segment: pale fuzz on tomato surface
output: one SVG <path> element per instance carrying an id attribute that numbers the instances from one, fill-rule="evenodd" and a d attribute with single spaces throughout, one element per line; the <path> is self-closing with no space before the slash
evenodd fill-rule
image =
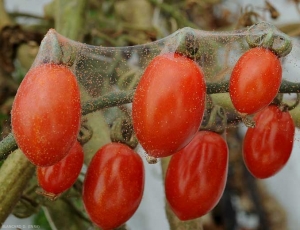
<path id="1" fill-rule="evenodd" d="M 65 66 L 54 64 L 43 64 L 29 70 L 22 82 L 17 92 L 13 105 L 11 113 L 12 117 L 12 131 L 19 147 L 31 162 L 38 166 L 49 166 L 58 162 L 66 156 L 68 152 L 75 142 L 79 131 L 81 114 L 80 95 L 79 88 L 74 74 Z"/>
<path id="2" fill-rule="evenodd" d="M 176 53 L 168 53 L 156 56 L 149 64 L 145 70 L 141 78 L 134 95 L 132 107 L 132 114 L 134 130 L 139 141 L 142 146 L 149 155 L 155 157 L 165 157 L 173 154 L 178 151 L 189 143 L 197 132 L 202 120 L 205 107 L 205 102 L 206 86 L 203 72 L 196 62 L 186 57 Z"/>
<path id="3" fill-rule="evenodd" d="M 191 220 L 203 216 L 214 208 L 219 201 L 224 191 L 227 179 L 228 167 L 228 149 L 227 144 L 223 138 L 218 134 L 210 131 L 200 131 L 187 146 L 177 153 L 172 156 L 167 169 L 165 180 L 165 188 L 166 196 L 171 208 L 180 220 Z"/>
<path id="4" fill-rule="evenodd" d="M 142 199 L 144 188 L 144 166 L 141 157 L 129 147 L 120 143 L 111 143 L 104 146 L 99 150 L 95 154 L 91 161 L 86 174 L 83 186 L 83 200 L 85 208 L 92 222 L 104 230 L 113 229 L 118 227 L 125 223 L 136 211 Z"/>

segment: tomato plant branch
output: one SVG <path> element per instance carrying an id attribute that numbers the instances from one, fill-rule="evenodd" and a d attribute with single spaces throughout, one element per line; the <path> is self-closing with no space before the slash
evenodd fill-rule
<path id="1" fill-rule="evenodd" d="M 12 133 L 11 133 L 3 139 L 0 143 L 0 161 L 7 158 L 10 153 L 18 148 L 17 144 L 14 137 Z"/>
<path id="2" fill-rule="evenodd" d="M 3 164 L 0 169 L 0 182 L 1 186 L 0 191 L 0 199 L 1 203 L 0 210 L 0 228 L 8 216 L 12 211 L 12 210 L 19 199 L 23 191 L 27 185 L 27 183 L 33 175 L 35 170 L 35 166 L 29 162 L 23 153 L 18 149 L 13 152 L 7 159 Z"/>
<path id="3" fill-rule="evenodd" d="M 229 81 L 222 81 L 224 82 L 212 83 L 207 83 L 207 93 L 210 94 L 226 93 L 229 92 Z M 281 87 L 280 85 L 279 93 L 299 93 L 300 91 L 300 82 L 291 82 L 286 80 L 282 80 Z"/>
<path id="4" fill-rule="evenodd" d="M 122 104 L 131 103 L 134 93 L 133 89 L 130 91 L 125 91 L 113 92 L 92 100 L 83 103 L 82 108 L 82 115 L 85 115 L 92 112 L 105 108 L 122 105 Z"/>
<path id="5" fill-rule="evenodd" d="M 134 94 L 134 90 L 129 91 L 122 91 L 109 93 L 105 95 L 98 98 L 87 101 L 82 104 L 82 116 L 96 111 L 105 108 L 117 106 L 128 103 L 131 103 Z M 5 138 L 0 142 L 0 161 L 4 160 L 11 152 L 18 148 L 15 140 L 12 133 Z M 229 84 L 228 80 L 223 82 L 215 83 L 207 83 L 207 93 L 212 94 L 227 93 L 229 88 Z M 282 93 L 300 93 L 300 83 L 292 82 L 283 79 L 279 92 Z"/>
<path id="6" fill-rule="evenodd" d="M 279 92 L 282 93 L 299 93 L 300 91 L 300 82 L 292 82 L 285 80 L 283 80 L 280 87 Z"/>
<path id="7" fill-rule="evenodd" d="M 90 100 L 82 104 L 82 115 L 85 115 L 96 111 L 101 109 L 120 105 L 124 104 L 129 103 L 132 101 L 132 96 L 133 98 L 134 91 L 122 91 L 118 92 L 114 92 L 103 96 L 96 99 Z M 6 159 L 9 154 L 13 151 L 17 149 L 17 144 L 14 137 L 12 133 L 11 132 L 8 136 L 3 139 L 0 143 L 0 161 Z"/>

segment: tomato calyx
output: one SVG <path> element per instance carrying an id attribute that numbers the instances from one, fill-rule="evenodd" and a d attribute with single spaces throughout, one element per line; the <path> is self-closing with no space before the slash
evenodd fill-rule
<path id="1" fill-rule="evenodd" d="M 199 49 L 199 44 L 195 41 L 197 40 L 196 38 L 194 29 L 190 28 L 184 28 L 189 30 L 185 33 L 183 33 L 180 37 L 179 45 L 176 50 L 176 53 L 180 54 L 189 58 L 194 59 L 195 57 L 198 53 Z"/>
<path id="2" fill-rule="evenodd" d="M 146 156 L 146 160 L 148 164 L 156 164 L 158 161 L 158 159 L 152 156 L 149 156 L 147 153 Z"/>
<path id="3" fill-rule="evenodd" d="M 225 111 L 221 106 L 217 105 L 213 105 L 206 110 L 206 114 L 204 119 L 201 125 L 200 130 L 208 130 L 219 134 L 223 134 L 226 128 L 227 122 L 227 117 Z"/>
<path id="4" fill-rule="evenodd" d="M 240 116 L 242 121 L 245 125 L 247 128 L 254 128 L 255 126 L 255 120 L 254 122 L 253 117 L 252 115 L 244 114 L 239 113 Z"/>
<path id="5" fill-rule="evenodd" d="M 290 111 L 294 109 L 299 105 L 300 101 L 300 94 L 298 93 L 296 93 L 296 98 L 294 102 L 292 103 L 294 104 L 289 105 L 288 103 L 283 101 L 283 94 L 281 93 L 279 93 L 275 98 L 271 104 L 274 105 L 278 106 L 278 107 L 282 112 L 286 112 Z"/>
<path id="6" fill-rule="evenodd" d="M 278 58 L 283 57 L 290 53 L 292 49 L 292 43 L 290 37 L 285 34 L 278 31 L 275 26 L 272 25 L 266 22 L 263 22 L 252 25 L 248 30 L 248 33 L 246 37 L 246 40 L 250 48 L 260 47 L 265 48 L 273 52 Z M 253 37 L 253 34 L 257 34 L 256 31 L 263 32 L 259 34 L 261 35 L 254 35 Z"/>
<path id="7" fill-rule="evenodd" d="M 36 190 L 36 193 L 43 196 L 51 201 L 54 201 L 58 199 L 61 195 L 62 194 L 56 194 L 49 192 L 44 191 L 44 190 L 40 188 Z"/>
<path id="8" fill-rule="evenodd" d="M 74 42 L 56 32 L 54 29 L 50 29 L 45 37 L 42 42 L 40 47 L 40 51 L 39 54 L 43 56 L 39 58 L 36 59 L 37 63 L 33 64 L 38 65 L 42 63 L 38 63 L 40 60 L 44 63 L 49 62 L 56 64 L 64 65 L 67 67 L 71 67 L 74 63 L 77 56 L 77 49 L 78 45 Z M 44 56 L 45 54 L 48 56 Z M 49 57 L 51 57 L 50 61 Z"/>
<path id="9" fill-rule="evenodd" d="M 133 127 L 132 122 L 129 118 L 125 117 L 118 117 L 113 123 L 111 128 L 110 137 L 112 142 L 117 142 L 125 144 L 131 148 L 133 149 L 138 145 L 138 141 L 133 130 Z"/>
<path id="10" fill-rule="evenodd" d="M 93 129 L 88 125 L 87 120 L 86 118 L 83 118 L 81 122 L 81 126 L 77 137 L 78 142 L 82 145 L 83 145 L 89 141 L 92 137 L 93 133 Z"/>

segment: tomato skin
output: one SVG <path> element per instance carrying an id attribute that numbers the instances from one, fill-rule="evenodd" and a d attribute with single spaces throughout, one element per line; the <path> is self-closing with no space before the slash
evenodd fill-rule
<path id="1" fill-rule="evenodd" d="M 219 201 L 224 191 L 227 179 L 228 165 L 228 149 L 227 144 L 223 138 L 218 134 L 210 131 L 200 131 L 188 145 L 180 151 L 172 156 L 167 169 L 165 181 L 165 187 L 166 197 L 171 207 L 171 208 L 180 220 L 190 220 L 200 217 L 204 215 L 214 208 Z"/>
<path id="2" fill-rule="evenodd" d="M 271 177 L 281 170 L 286 164 L 291 154 L 293 147 L 295 128 L 294 122 L 289 112 L 282 112 L 276 105 L 271 105 L 260 111 L 253 117 L 256 124 L 254 128 L 248 128 L 244 138 L 243 147 L 243 156 L 245 164 L 251 174 L 256 178 L 263 179 Z"/>
<path id="3" fill-rule="evenodd" d="M 156 56 L 148 65 L 138 85 L 133 99 L 132 110 L 133 126 L 137 137 L 141 145 L 150 156 L 157 157 L 166 157 L 178 151 L 189 143 L 200 127 L 205 107 L 205 100 L 206 86 L 203 73 L 199 66 L 192 60 L 184 56 L 178 54 L 169 53 Z"/>
<path id="4" fill-rule="evenodd" d="M 96 152 L 89 165 L 85 178 L 83 188 L 83 200 L 85 208 L 92 221 L 103 230 L 112 229 L 116 228 L 125 223 L 136 211 L 142 199 L 144 187 L 144 167 L 141 157 L 126 145 L 119 143 L 109 143 Z"/>
<path id="5" fill-rule="evenodd" d="M 51 166 L 45 167 L 37 167 L 37 176 L 38 182 L 41 188 L 45 191 L 49 193 L 55 194 L 57 195 L 65 191 L 71 187 L 76 181 L 79 175 L 83 165 L 84 155 L 83 150 L 81 146 L 77 140 L 66 156 L 62 160 L 55 164 Z"/>
<path id="6" fill-rule="evenodd" d="M 231 75 L 229 87 L 229 91 L 232 102 L 236 110 L 241 113 L 249 114 L 253 114 L 271 103 L 277 94 L 282 80 L 282 69 L 280 61 L 276 55 L 269 50 L 262 48 L 252 48 L 242 55 L 236 64 Z"/>
<path id="7" fill-rule="evenodd" d="M 66 156 L 68 152 L 75 142 L 79 131 L 81 114 L 80 95 L 79 88 L 74 74 L 65 66 L 53 64 L 44 64 L 29 70 L 22 82 L 17 92 L 13 105 L 11 114 L 12 116 L 12 130 L 17 143 L 19 147 L 33 164 L 43 167 L 52 165 L 56 163 Z"/>

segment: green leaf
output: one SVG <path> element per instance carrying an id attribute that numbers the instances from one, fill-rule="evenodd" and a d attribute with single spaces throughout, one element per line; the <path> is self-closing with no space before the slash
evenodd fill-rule
<path id="1" fill-rule="evenodd" d="M 41 208 L 39 212 L 35 215 L 33 220 L 33 224 L 36 225 L 40 226 L 43 230 L 52 230 L 49 224 L 44 212 L 42 208 Z"/>

